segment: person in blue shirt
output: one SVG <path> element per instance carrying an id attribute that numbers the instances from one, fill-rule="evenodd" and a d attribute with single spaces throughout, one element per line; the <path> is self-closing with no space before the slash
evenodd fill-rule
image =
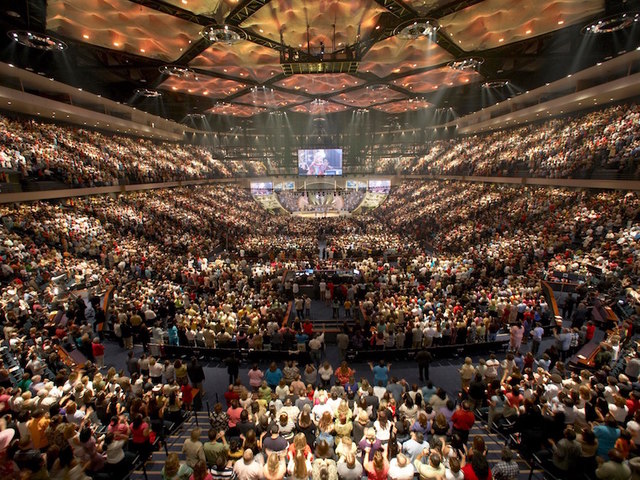
<path id="1" fill-rule="evenodd" d="M 281 370 L 277 366 L 275 362 L 272 362 L 269 368 L 265 371 L 264 377 L 269 387 L 273 390 L 279 383 L 282 378 L 283 374 Z"/>
<path id="2" fill-rule="evenodd" d="M 608 414 L 605 418 L 604 424 L 593 427 L 593 431 L 598 441 L 597 455 L 603 459 L 607 459 L 607 456 L 610 449 L 614 448 L 616 441 L 620 435 L 620 430 L 616 421 L 612 414 Z"/>
<path id="3" fill-rule="evenodd" d="M 386 386 L 388 382 L 389 374 L 389 370 L 391 365 L 389 362 L 386 366 L 384 360 L 380 359 L 379 364 L 374 366 L 373 363 L 369 363 L 371 369 L 374 375 L 374 386 L 382 382 L 382 385 Z"/>
<path id="4" fill-rule="evenodd" d="M 177 328 L 175 324 L 173 324 L 168 330 L 168 335 L 169 345 L 173 346 L 177 346 L 179 345 L 178 332 Z"/>

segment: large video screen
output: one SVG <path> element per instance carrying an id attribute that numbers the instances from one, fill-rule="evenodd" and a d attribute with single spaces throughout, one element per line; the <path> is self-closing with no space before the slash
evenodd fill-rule
<path id="1" fill-rule="evenodd" d="M 298 149 L 298 174 L 302 176 L 329 176 L 342 175 L 342 149 Z"/>
<path id="2" fill-rule="evenodd" d="M 273 182 L 251 182 L 251 191 L 252 195 L 268 195 L 273 193 Z"/>

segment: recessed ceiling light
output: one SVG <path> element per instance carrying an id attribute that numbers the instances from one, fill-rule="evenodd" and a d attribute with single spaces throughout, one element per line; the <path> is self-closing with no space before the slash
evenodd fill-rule
<path id="1" fill-rule="evenodd" d="M 529 34 L 533 33 L 531 32 L 533 31 L 529 29 L 524 33 Z"/>
<path id="2" fill-rule="evenodd" d="M 119 42 L 113 42 L 113 46 L 118 47 L 120 45 Z"/>
<path id="3" fill-rule="evenodd" d="M 558 23 L 558 25 L 562 25 L 564 24 L 564 20 L 560 20 L 556 23 Z"/>
<path id="4" fill-rule="evenodd" d="M 83 38 L 85 39 L 89 39 L 89 35 L 87 34 L 83 34 Z"/>
<path id="5" fill-rule="evenodd" d="M 500 38 L 499 41 L 500 43 L 504 42 L 504 38 Z"/>

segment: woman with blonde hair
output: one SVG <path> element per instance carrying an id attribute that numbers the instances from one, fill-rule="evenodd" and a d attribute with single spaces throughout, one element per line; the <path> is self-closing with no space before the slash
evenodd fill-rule
<path id="1" fill-rule="evenodd" d="M 343 415 L 348 419 L 346 420 L 351 420 L 352 418 L 352 413 L 347 402 L 343 400 L 344 401 L 341 401 L 336 412 L 336 418 L 340 418 L 341 415 Z"/>
<path id="2" fill-rule="evenodd" d="M 336 455 L 341 459 L 345 459 L 350 454 L 355 454 L 357 450 L 357 445 L 355 444 L 350 436 L 340 438 L 340 442 L 335 450 Z"/>
<path id="3" fill-rule="evenodd" d="M 303 452 L 298 451 L 293 459 L 289 461 L 288 470 L 290 480 L 307 480 L 310 476 L 312 468 L 311 463 L 309 459 L 305 459 Z"/>
<path id="4" fill-rule="evenodd" d="M 284 461 L 277 453 L 273 452 L 268 456 L 266 463 L 263 468 L 263 475 L 266 480 L 282 480 L 287 472 L 286 466 Z"/>
<path id="5" fill-rule="evenodd" d="M 334 429 L 333 417 L 330 412 L 325 411 L 322 415 L 318 423 L 317 428 L 318 433 L 317 436 L 317 440 L 322 439 L 326 441 L 332 448 L 334 444 L 334 439 L 332 434 Z"/>
<path id="6" fill-rule="evenodd" d="M 350 438 L 353 428 L 353 424 L 344 413 L 338 415 L 338 419 L 336 419 L 334 426 L 334 430 L 336 434 L 336 440 L 340 441 L 346 438 Z"/>
<path id="7" fill-rule="evenodd" d="M 307 439 L 304 433 L 297 433 L 293 438 L 293 440 L 289 446 L 288 451 L 288 456 L 289 460 L 293 460 L 298 452 L 303 452 L 304 457 L 313 460 L 313 455 L 310 447 L 307 442 Z"/>
<path id="8" fill-rule="evenodd" d="M 182 448 L 182 452 L 186 458 L 186 462 L 189 467 L 194 468 L 199 461 L 206 461 L 202 443 L 200 439 L 201 430 L 198 428 L 191 430 L 190 438 L 186 439 Z"/>

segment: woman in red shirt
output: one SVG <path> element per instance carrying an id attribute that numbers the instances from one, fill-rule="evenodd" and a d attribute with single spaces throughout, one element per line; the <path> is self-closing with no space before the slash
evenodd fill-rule
<path id="1" fill-rule="evenodd" d="M 485 456 L 479 452 L 475 452 L 472 457 L 471 462 L 467 463 L 461 470 L 464 475 L 464 480 L 492 480 L 492 474 Z"/>
<path id="2" fill-rule="evenodd" d="M 151 451 L 151 447 L 149 438 L 150 432 L 150 427 L 148 423 L 144 422 L 142 415 L 138 413 L 131 424 L 130 429 L 132 437 L 132 449 L 140 455 L 143 460 L 147 458 Z"/>
<path id="3" fill-rule="evenodd" d="M 233 399 L 230 406 L 227 411 L 228 421 L 228 427 L 230 432 L 236 432 L 236 425 L 240 422 L 240 418 L 243 408 L 239 406 L 239 403 L 237 399 Z"/>
<path id="4" fill-rule="evenodd" d="M 364 467 L 367 473 L 368 480 L 387 480 L 387 476 L 390 466 L 388 461 L 381 450 L 377 450 L 371 460 L 371 448 L 367 446 Z"/>

